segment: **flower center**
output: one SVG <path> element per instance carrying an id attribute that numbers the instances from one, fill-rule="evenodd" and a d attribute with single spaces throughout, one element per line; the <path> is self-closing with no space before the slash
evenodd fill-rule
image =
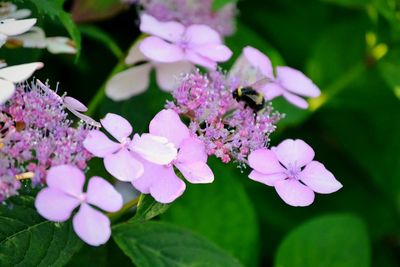
<path id="1" fill-rule="evenodd" d="M 80 202 L 81 203 L 87 202 L 86 201 L 86 197 L 87 199 L 86 193 L 81 193 L 77 198 Z"/>
<path id="2" fill-rule="evenodd" d="M 285 172 L 289 179 L 294 179 L 299 180 L 298 176 L 301 171 L 301 168 L 299 167 L 295 164 L 292 165 L 292 164 L 287 167 L 287 171 Z"/>

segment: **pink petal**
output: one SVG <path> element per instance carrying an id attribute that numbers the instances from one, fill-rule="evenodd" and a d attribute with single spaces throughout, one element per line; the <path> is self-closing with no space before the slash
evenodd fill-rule
<path id="1" fill-rule="evenodd" d="M 78 212 L 73 219 L 73 226 L 74 230 L 79 237 L 85 242 L 90 245 L 94 246 L 98 246 L 106 243 L 109 239 L 111 235 L 110 221 L 107 216 L 96 210 L 85 203 L 83 203 L 80 208 Z"/>
<path id="2" fill-rule="evenodd" d="M 200 55 L 208 59 L 218 62 L 223 62 L 229 60 L 232 55 L 232 52 L 227 46 L 219 44 L 208 44 L 199 46 L 193 48 L 194 51 Z"/>
<path id="3" fill-rule="evenodd" d="M 183 74 L 191 72 L 194 68 L 193 64 L 189 62 L 185 61 L 178 61 L 180 62 L 168 63 L 159 63 L 155 65 L 156 71 L 156 75 L 157 83 L 162 90 L 167 91 L 172 91 L 177 87 L 178 83 L 178 79 L 182 73 Z"/>
<path id="4" fill-rule="evenodd" d="M 179 23 L 174 21 L 164 22 L 159 21 L 155 18 L 147 14 L 142 14 L 141 19 L 140 28 L 141 32 L 147 33 L 151 35 L 154 35 L 171 42 L 176 42 L 180 40 L 185 29 L 183 25 Z"/>
<path id="5" fill-rule="evenodd" d="M 309 188 L 298 181 L 294 179 L 289 179 L 285 180 L 277 181 L 274 184 L 276 190 L 280 197 L 288 204 L 292 206 L 307 206 L 313 203 L 315 195 L 313 191 Z"/>
<path id="6" fill-rule="evenodd" d="M 130 182 L 137 178 L 143 174 L 143 165 L 126 149 L 124 148 L 114 154 L 107 155 L 104 159 L 104 164 L 107 171 L 118 180 Z"/>
<path id="7" fill-rule="evenodd" d="M 149 84 L 150 72 L 153 66 L 149 63 L 136 66 L 134 66 L 115 75 L 107 82 L 105 92 L 108 97 L 115 101 L 119 101 L 126 100 L 134 96 L 142 93 L 147 90 Z"/>
<path id="8" fill-rule="evenodd" d="M 274 75 L 273 74 L 273 69 L 272 64 L 269 58 L 261 52 L 253 47 L 248 46 L 243 49 L 243 53 L 250 64 L 258 69 L 264 75 L 268 78 L 269 78 L 273 79 Z"/>
<path id="9" fill-rule="evenodd" d="M 283 97 L 289 102 L 294 105 L 302 109 L 306 109 L 308 108 L 308 104 L 307 101 L 300 97 L 294 94 L 292 94 L 286 91 L 286 92 L 283 93 Z"/>
<path id="10" fill-rule="evenodd" d="M 318 193 L 327 194 L 335 192 L 342 188 L 342 184 L 336 180 L 333 174 L 325 168 L 325 166 L 319 162 L 313 161 L 306 165 L 304 170 L 298 176 L 301 181 L 314 191 Z"/>
<path id="11" fill-rule="evenodd" d="M 111 113 L 107 113 L 105 117 L 102 119 L 100 121 L 104 128 L 115 138 L 120 142 L 124 142 L 126 138 L 130 136 L 133 130 L 131 125 L 126 119 L 119 115 Z"/>
<path id="12" fill-rule="evenodd" d="M 48 220 L 52 221 L 61 222 L 65 221 L 69 219 L 73 210 L 79 206 L 80 202 L 78 199 L 67 195 L 59 189 L 47 188 L 43 188 L 38 194 L 35 201 L 35 206 L 39 214 Z"/>
<path id="13" fill-rule="evenodd" d="M 130 150 L 140 155 L 144 159 L 153 163 L 163 165 L 168 164 L 176 158 L 177 154 L 177 150 L 173 143 L 169 142 L 167 138 L 159 136 L 155 136 L 150 134 L 142 134 L 141 136 L 135 135 L 129 147 Z"/>
<path id="14" fill-rule="evenodd" d="M 144 160 L 142 160 L 143 168 L 144 166 L 144 171 L 142 175 L 138 178 L 133 181 L 132 184 L 136 189 L 142 193 L 147 194 L 151 193 L 150 192 L 150 188 L 159 178 L 160 180 L 160 174 L 164 173 L 166 168 L 171 168 L 168 166 L 154 164 Z"/>
<path id="15" fill-rule="evenodd" d="M 121 146 L 121 144 L 111 141 L 105 134 L 98 130 L 91 130 L 88 134 L 83 143 L 84 147 L 91 153 L 97 157 L 101 157 L 102 158 L 117 151 Z"/>
<path id="16" fill-rule="evenodd" d="M 178 46 L 174 44 L 171 44 L 158 37 L 152 36 L 146 38 L 141 42 L 140 47 L 141 52 L 147 57 L 155 61 L 167 63 L 175 62 L 184 60 L 184 53 L 182 49 Z"/>
<path id="17" fill-rule="evenodd" d="M 248 177 L 253 180 L 267 185 L 270 186 L 274 186 L 274 182 L 282 180 L 288 177 L 287 176 L 285 173 L 268 174 L 264 174 L 257 171 L 253 170 L 249 175 Z"/>
<path id="18" fill-rule="evenodd" d="M 32 28 L 35 24 L 37 20 L 34 18 L 30 19 L 14 20 L 11 19 L 3 20 L 3 23 L 0 24 L 0 33 L 3 34 L 10 36 L 18 35 L 23 33 L 27 31 Z"/>
<path id="19" fill-rule="evenodd" d="M 156 115 L 151 121 L 149 127 L 149 132 L 154 135 L 161 136 L 165 137 L 171 142 L 178 148 L 180 147 L 181 143 L 185 138 L 189 137 L 189 130 L 186 125 L 181 122 L 179 115 L 174 111 L 169 109 L 165 109 L 156 114 Z"/>
<path id="20" fill-rule="evenodd" d="M 1 79 L 0 80 L 0 89 L 1 87 L 0 94 L 0 104 L 2 104 L 6 102 L 7 100 L 11 98 L 15 91 L 15 86 L 12 82 Z"/>
<path id="21" fill-rule="evenodd" d="M 64 104 L 70 108 L 80 112 L 86 112 L 88 110 L 86 106 L 78 100 L 72 97 L 66 96 L 65 96 L 63 100 L 64 100 Z"/>
<path id="22" fill-rule="evenodd" d="M 46 180 L 48 187 L 54 189 L 58 189 L 63 192 L 71 196 L 78 197 L 82 194 L 83 188 L 85 181 L 85 176 L 83 172 L 78 168 L 74 166 L 68 165 L 58 165 L 60 166 L 51 167 L 47 174 Z"/>
<path id="23" fill-rule="evenodd" d="M 134 43 L 134 44 L 130 49 L 126 58 L 125 59 L 125 64 L 128 65 L 135 64 L 142 61 L 146 61 L 148 60 L 141 52 L 139 48 L 140 46 L 141 41 L 138 41 Z"/>
<path id="24" fill-rule="evenodd" d="M 161 203 L 171 203 L 177 198 L 182 195 L 186 187 L 185 183 L 181 179 L 176 176 L 172 167 L 164 167 L 163 171 L 158 173 L 158 179 L 154 182 L 150 188 L 150 193 L 154 198 L 156 200 Z"/>
<path id="25" fill-rule="evenodd" d="M 212 171 L 206 163 L 199 161 L 195 162 L 176 163 L 175 165 L 186 179 L 190 182 L 194 184 L 198 184 L 211 183 L 214 181 L 214 175 Z"/>
<path id="26" fill-rule="evenodd" d="M 104 179 L 100 177 L 92 177 L 89 181 L 88 187 L 86 195 L 86 199 L 88 203 L 96 206 L 106 211 L 111 212 L 115 212 L 122 208 L 123 202 L 122 196 L 117 192 L 111 184 Z"/>
<path id="27" fill-rule="evenodd" d="M 35 63 L 30 63 L 18 65 L 13 66 L 0 69 L 0 78 L 2 78 L 8 81 L 15 83 L 21 82 L 27 79 L 32 75 L 35 70 L 42 68 L 44 64 L 40 62 L 33 62 Z"/>
<path id="28" fill-rule="evenodd" d="M 273 151 L 266 149 L 258 149 L 250 153 L 248 159 L 250 167 L 257 171 L 258 172 L 265 174 L 274 174 L 281 173 L 285 172 L 285 168 L 282 167 L 278 160 L 278 159 Z"/>
<path id="29" fill-rule="evenodd" d="M 277 79 L 280 84 L 286 89 L 291 92 L 299 95 L 311 97 L 316 97 L 320 95 L 320 89 L 307 77 L 300 71 L 289 67 L 284 66 L 276 67 L 277 75 Z"/>
<path id="30" fill-rule="evenodd" d="M 186 29 L 183 40 L 187 40 L 190 44 L 195 46 L 209 44 L 221 44 L 222 40 L 218 32 L 208 26 L 204 25 L 195 24 L 190 26 Z"/>
<path id="31" fill-rule="evenodd" d="M 287 168 L 297 167 L 299 168 L 304 166 L 311 162 L 315 155 L 313 149 L 306 143 L 302 140 L 298 139 L 294 140 L 290 139 L 286 139 L 280 143 L 277 147 L 273 147 L 272 149 L 275 153 L 279 161 Z"/>
<path id="32" fill-rule="evenodd" d="M 271 82 L 267 84 L 262 88 L 262 91 L 266 100 L 270 100 L 269 101 L 281 95 L 285 92 L 284 89 L 275 83 L 273 82 Z"/>
<path id="33" fill-rule="evenodd" d="M 212 70 L 215 70 L 217 66 L 217 63 L 214 61 L 199 54 L 193 50 L 187 50 L 185 54 L 185 59 L 195 64 Z"/>
<path id="34" fill-rule="evenodd" d="M 206 151 L 205 145 L 203 141 L 196 137 L 188 137 L 182 141 L 178 155 L 177 160 L 177 162 L 183 163 L 184 162 L 207 162 L 207 158 L 208 158 Z"/>

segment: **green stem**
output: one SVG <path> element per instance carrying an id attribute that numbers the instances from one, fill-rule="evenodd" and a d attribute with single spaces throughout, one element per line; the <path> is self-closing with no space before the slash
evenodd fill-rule
<path id="1" fill-rule="evenodd" d="M 111 221 L 114 221 L 121 217 L 124 213 L 130 210 L 135 206 L 138 204 L 140 198 L 140 194 L 139 196 L 135 198 L 123 205 L 123 206 L 119 211 L 112 213 L 107 213 L 108 218 L 109 217 Z"/>

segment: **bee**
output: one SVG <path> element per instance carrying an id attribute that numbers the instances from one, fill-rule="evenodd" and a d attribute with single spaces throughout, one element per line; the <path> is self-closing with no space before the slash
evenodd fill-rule
<path id="1" fill-rule="evenodd" d="M 18 132 L 22 131 L 25 127 L 25 123 L 20 121 L 16 122 L 11 115 L 6 112 L 2 111 L 0 111 L 0 149 L 2 146 L 2 142 L 3 138 L 5 138 L 10 131 L 15 130 Z"/>
<path id="2" fill-rule="evenodd" d="M 232 92 L 232 95 L 235 100 L 239 102 L 244 102 L 246 106 L 250 107 L 256 113 L 264 109 L 265 105 L 265 100 L 264 95 L 257 89 L 265 85 L 268 81 L 267 77 L 264 79 L 260 80 L 251 85 L 244 87 L 239 87 Z"/>

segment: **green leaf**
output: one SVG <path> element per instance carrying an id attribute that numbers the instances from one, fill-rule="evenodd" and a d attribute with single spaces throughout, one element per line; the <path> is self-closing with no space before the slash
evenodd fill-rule
<path id="1" fill-rule="evenodd" d="M 362 266 L 365 267 L 370 266 L 370 247 L 368 235 L 364 223 L 356 217 L 351 215 L 336 214 L 324 216 L 311 220 L 301 225 L 291 232 L 287 236 L 279 247 L 275 264 L 276 267 L 315 267 L 319 266 L 330 267 L 358 267 Z"/>
<path id="2" fill-rule="evenodd" d="M 225 5 L 233 3 L 233 4 L 237 2 L 237 0 L 213 0 L 212 7 L 212 9 L 216 11 L 224 7 Z"/>
<path id="3" fill-rule="evenodd" d="M 8 200 L 6 205 L 0 205 L 0 266 L 63 266 L 70 258 L 81 247 L 82 243 L 74 233 L 70 223 L 66 223 L 56 224 L 52 222 L 44 220 L 36 211 L 33 204 L 34 200 L 33 197 L 23 196 L 18 196 Z"/>
<path id="4" fill-rule="evenodd" d="M 239 181 L 241 179 L 248 179 L 239 170 L 233 166 L 224 165 L 218 160 L 214 160 L 215 164 L 210 164 L 215 176 L 215 180 L 212 184 L 202 185 L 192 185 L 188 184 L 188 188 L 182 197 L 173 203 L 169 211 L 162 216 L 163 220 L 188 228 L 204 236 L 213 241 L 236 257 L 246 266 L 257 266 L 259 254 L 259 227 L 254 209 L 252 204 L 242 185 Z"/>
<path id="5" fill-rule="evenodd" d="M 215 267 L 227 266 L 232 267 L 237 267 L 241 266 L 237 260 L 231 257 L 211 242 L 186 230 L 168 224 L 156 222 L 135 223 L 131 222 L 117 225 L 113 227 L 113 237 L 116 242 L 125 253 L 138 267 L 184 267 L 188 266 Z"/>
<path id="6" fill-rule="evenodd" d="M 390 88 L 392 89 L 396 96 L 400 99 L 400 75 L 399 77 L 400 69 L 400 49 L 393 49 L 389 51 L 389 52 L 382 60 L 378 62 L 378 68 L 380 72 L 382 77 Z"/>
<path id="7" fill-rule="evenodd" d="M 331 3 L 344 6 L 348 6 L 353 7 L 355 6 L 360 7 L 365 6 L 371 2 L 371 0 L 321 0 L 324 2 Z"/>
<path id="8" fill-rule="evenodd" d="M 133 219 L 132 220 L 136 221 L 145 220 L 149 220 L 165 212 L 169 207 L 169 205 L 160 203 L 155 200 L 149 195 L 142 194 L 140 197 L 137 207 L 137 211 Z"/>

